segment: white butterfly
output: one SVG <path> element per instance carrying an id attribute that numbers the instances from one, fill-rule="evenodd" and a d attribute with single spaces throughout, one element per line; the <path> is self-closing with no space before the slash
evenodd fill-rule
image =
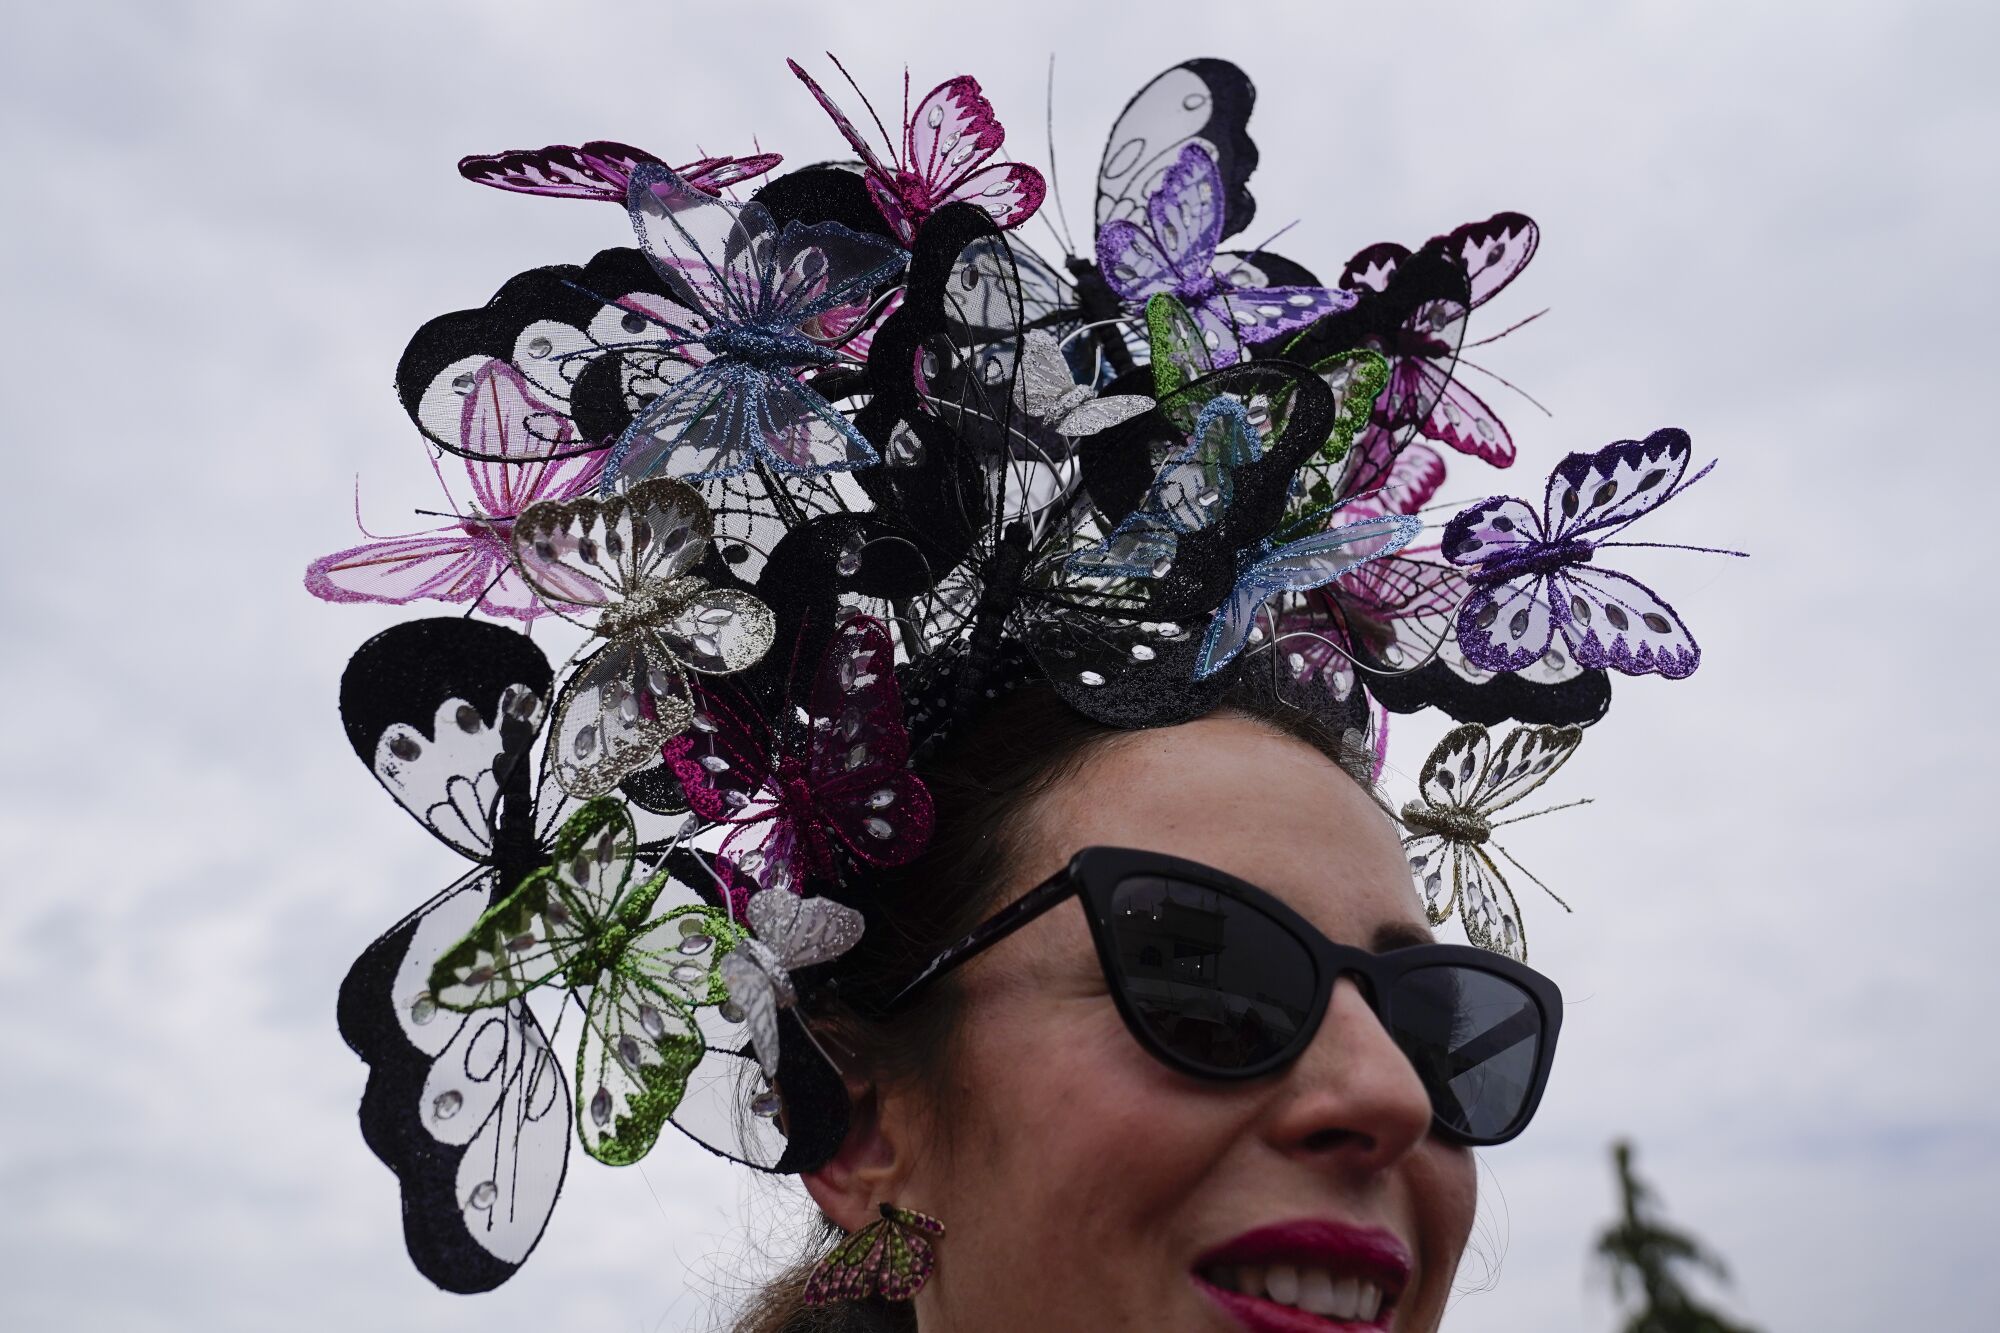
<path id="1" fill-rule="evenodd" d="M 1420 772 L 1420 800 L 1406 803 L 1400 815 L 1410 834 L 1403 843 L 1432 924 L 1442 924 L 1456 911 L 1472 944 L 1519 959 L 1526 957 L 1525 937 L 1517 901 L 1489 850 L 1516 866 L 1568 911 L 1567 905 L 1492 839 L 1494 828 L 1532 815 L 1496 820 L 1495 815 L 1541 785 L 1575 753 L 1583 736 L 1581 727 L 1516 726 L 1495 749 L 1486 727 L 1467 723 L 1452 730 L 1436 745 Z"/>
<path id="2" fill-rule="evenodd" d="M 1023 340 L 1021 359 L 1014 388 L 1016 406 L 1027 415 L 1045 422 L 1065 436 L 1093 435 L 1144 413 L 1155 405 L 1152 398 L 1142 395 L 1113 395 L 1101 398 L 1091 386 L 1077 384 L 1056 338 L 1045 330 L 1028 331 Z"/>
<path id="3" fill-rule="evenodd" d="M 750 1041 L 767 1078 L 776 1078 L 779 1052 L 778 1011 L 797 1004 L 797 991 L 789 973 L 801 968 L 829 961 L 849 951 L 863 934 L 863 919 L 858 911 L 824 898 L 805 898 L 782 889 L 764 889 L 751 896 L 745 912 L 754 937 L 747 937 L 719 961 L 720 972 L 731 1002 L 749 1030 Z"/>

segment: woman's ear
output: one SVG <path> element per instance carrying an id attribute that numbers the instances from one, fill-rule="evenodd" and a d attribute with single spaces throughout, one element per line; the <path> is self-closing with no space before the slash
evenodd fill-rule
<path id="1" fill-rule="evenodd" d="M 849 1083 L 850 1115 L 847 1133 L 839 1151 L 818 1169 L 800 1176 L 807 1190 L 823 1213 L 834 1223 L 851 1233 L 878 1219 L 878 1203 L 894 1200 L 906 1170 L 908 1147 L 891 1128 L 892 1117 L 883 1116 L 880 1094 L 873 1084 Z"/>

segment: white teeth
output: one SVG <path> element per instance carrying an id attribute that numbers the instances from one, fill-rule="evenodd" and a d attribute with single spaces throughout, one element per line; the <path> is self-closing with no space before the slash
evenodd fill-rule
<path id="1" fill-rule="evenodd" d="M 1299 1308 L 1316 1314 L 1329 1315 L 1345 1312 L 1335 1303 L 1335 1286 L 1329 1274 L 1322 1270 L 1308 1269 L 1301 1273 L 1298 1303 Z"/>
<path id="2" fill-rule="evenodd" d="M 1336 1278 L 1325 1269 L 1275 1264 L 1267 1266 L 1219 1266 L 1204 1273 L 1208 1280 L 1225 1289 L 1268 1300 L 1336 1320 L 1370 1323 L 1376 1319 L 1384 1304 L 1382 1289 L 1357 1277 Z"/>

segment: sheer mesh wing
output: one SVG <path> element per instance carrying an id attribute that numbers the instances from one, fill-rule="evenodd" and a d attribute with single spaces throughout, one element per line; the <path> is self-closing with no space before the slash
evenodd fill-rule
<path id="1" fill-rule="evenodd" d="M 1112 127 L 1098 171 L 1095 216 L 1100 233 L 1110 223 L 1143 216 L 1148 198 L 1157 190 L 1160 181 L 1188 146 L 1198 147 L 1216 161 L 1220 183 L 1221 236 L 1230 236 L 1250 225 L 1255 206 L 1244 184 L 1257 162 L 1257 150 L 1245 131 L 1255 92 L 1242 70 L 1224 60 L 1197 59 L 1175 66 L 1150 81 L 1127 104 Z"/>
<path id="2" fill-rule="evenodd" d="M 1540 786 L 1576 752 L 1583 735 L 1581 727 L 1516 727 L 1504 738 L 1490 765 L 1482 772 L 1467 803 L 1486 816 L 1510 806 Z"/>
<path id="3" fill-rule="evenodd" d="M 1273 549 L 1253 560 L 1240 577 L 1229 599 L 1212 619 L 1201 650 L 1198 674 L 1206 676 L 1220 669 L 1247 642 L 1257 610 L 1273 595 L 1282 592 L 1302 592 L 1331 583 L 1343 573 L 1405 546 L 1420 533 L 1421 523 L 1407 515 L 1382 515 L 1355 520 Z"/>
<path id="4" fill-rule="evenodd" d="M 1475 588 L 1461 608 L 1456 619 L 1456 640 L 1467 661 L 1484 670 L 1499 672 L 1521 671 L 1543 658 L 1553 642 L 1561 619 L 1569 614 L 1567 608 L 1555 608 L 1550 599 L 1557 586 L 1553 577 L 1531 574 Z"/>
<path id="5" fill-rule="evenodd" d="M 524 511 L 512 530 L 513 553 L 525 578 L 545 598 L 568 607 L 607 607 L 685 576 L 704 557 L 712 532 L 708 511 L 699 494 L 679 480 L 658 478 L 641 483 L 619 496 L 541 502 Z"/>
<path id="6" fill-rule="evenodd" d="M 1484 726 L 1465 724 L 1451 730 L 1437 744 L 1426 759 L 1419 776 L 1419 789 L 1423 800 L 1434 808 L 1469 808 L 1492 757 L 1491 737 Z"/>
<path id="7" fill-rule="evenodd" d="M 629 891 L 648 902 L 659 892 L 659 882 L 633 885 L 633 860 L 637 839 L 631 818 L 620 801 L 599 799 L 584 805 L 562 826 L 548 864 L 535 871 L 487 911 L 464 938 L 440 955 L 430 982 L 437 1004 L 459 1011 L 486 1008 L 509 1001 L 571 968 L 581 949 L 597 938 L 618 916 Z M 591 977 L 571 977 L 571 985 L 589 984 Z"/>
<path id="8" fill-rule="evenodd" d="M 686 728 L 694 713 L 682 662 L 656 644 L 652 635 L 637 633 L 611 640 L 579 664 L 566 682 L 556 713 L 548 753 L 553 775 L 564 790 L 581 799 L 604 795 L 626 778 L 661 761 L 661 746 Z"/>
<path id="9" fill-rule="evenodd" d="M 779 1062 L 779 1022 L 780 994 L 771 968 L 757 957 L 758 941 L 742 941 L 720 960 L 720 972 L 731 1003 L 738 1012 L 752 1050 L 766 1077 L 775 1078 Z M 762 893 L 786 892 L 782 890 L 763 890 Z M 761 894 L 752 896 L 753 905 Z"/>
<path id="10" fill-rule="evenodd" d="M 1692 458 L 1691 442 L 1685 432 L 1669 429 L 1653 433 L 1646 441 L 1621 441 L 1591 453 L 1573 453 L 1562 460 L 1551 473 L 1546 493 L 1545 514 L 1552 541 L 1576 537 L 1622 526 L 1663 503 L 1679 490 Z"/>
<path id="11" fill-rule="evenodd" d="M 490 874 L 453 886 L 369 946 L 354 963 L 341 987 L 338 1019 L 342 1035 L 370 1068 L 359 1117 L 364 1139 L 400 1181 L 405 1241 L 418 1270 L 439 1286 L 454 1292 L 488 1291 L 506 1281 L 531 1254 L 546 1227 L 565 1176 L 569 1141 L 564 1078 L 533 1015 L 521 1001 L 463 1016 L 440 1008 L 428 988 L 436 957 L 472 927 L 486 903 Z"/>
<path id="12" fill-rule="evenodd" d="M 1458 912 L 1470 944 L 1520 960 L 1526 958 L 1526 941 L 1518 905 L 1507 882 L 1492 858 L 1480 846 L 1459 847 L 1454 866 Z"/>
<path id="13" fill-rule="evenodd" d="M 1435 927 L 1449 920 L 1458 904 L 1458 876 L 1455 864 L 1459 849 L 1456 844 L 1439 835 L 1428 834 L 1405 839 L 1404 846 L 1415 884 L 1422 898 L 1429 922 Z"/>
<path id="14" fill-rule="evenodd" d="M 1532 219 L 1519 213 L 1501 212 L 1484 221 L 1462 225 L 1450 234 L 1449 245 L 1458 257 L 1469 279 L 1471 304 L 1475 307 L 1483 304 L 1507 285 L 1527 266 L 1539 245 L 1539 229 Z"/>

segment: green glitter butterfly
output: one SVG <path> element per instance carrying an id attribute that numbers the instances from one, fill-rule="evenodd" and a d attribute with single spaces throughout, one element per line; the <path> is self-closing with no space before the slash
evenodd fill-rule
<path id="1" fill-rule="evenodd" d="M 1168 293 L 1155 293 L 1146 301 L 1145 316 L 1155 391 L 1162 413 L 1183 433 L 1192 429 L 1201 409 L 1212 395 L 1180 393 L 1184 386 L 1213 372 L 1214 366 L 1206 336 L 1185 305 Z"/>
<path id="2" fill-rule="evenodd" d="M 440 957 L 431 976 L 431 993 L 441 1007 L 466 1011 L 501 1005 L 559 977 L 572 991 L 589 989 L 584 1035 L 579 1044 L 575 1087 L 579 1136 L 590 1155 L 615 1166 L 637 1161 L 649 1151 L 686 1090 L 687 1079 L 706 1049 L 696 1025 L 695 1008 L 727 1001 L 714 961 L 741 940 L 745 932 L 722 913 L 698 902 L 675 906 L 655 916 L 653 907 L 672 878 L 664 869 L 646 878 L 638 873 L 639 842 L 629 811 L 616 799 L 598 798 L 583 805 L 557 833 L 551 863 L 529 875 L 505 898 L 484 913 L 469 934 Z"/>

